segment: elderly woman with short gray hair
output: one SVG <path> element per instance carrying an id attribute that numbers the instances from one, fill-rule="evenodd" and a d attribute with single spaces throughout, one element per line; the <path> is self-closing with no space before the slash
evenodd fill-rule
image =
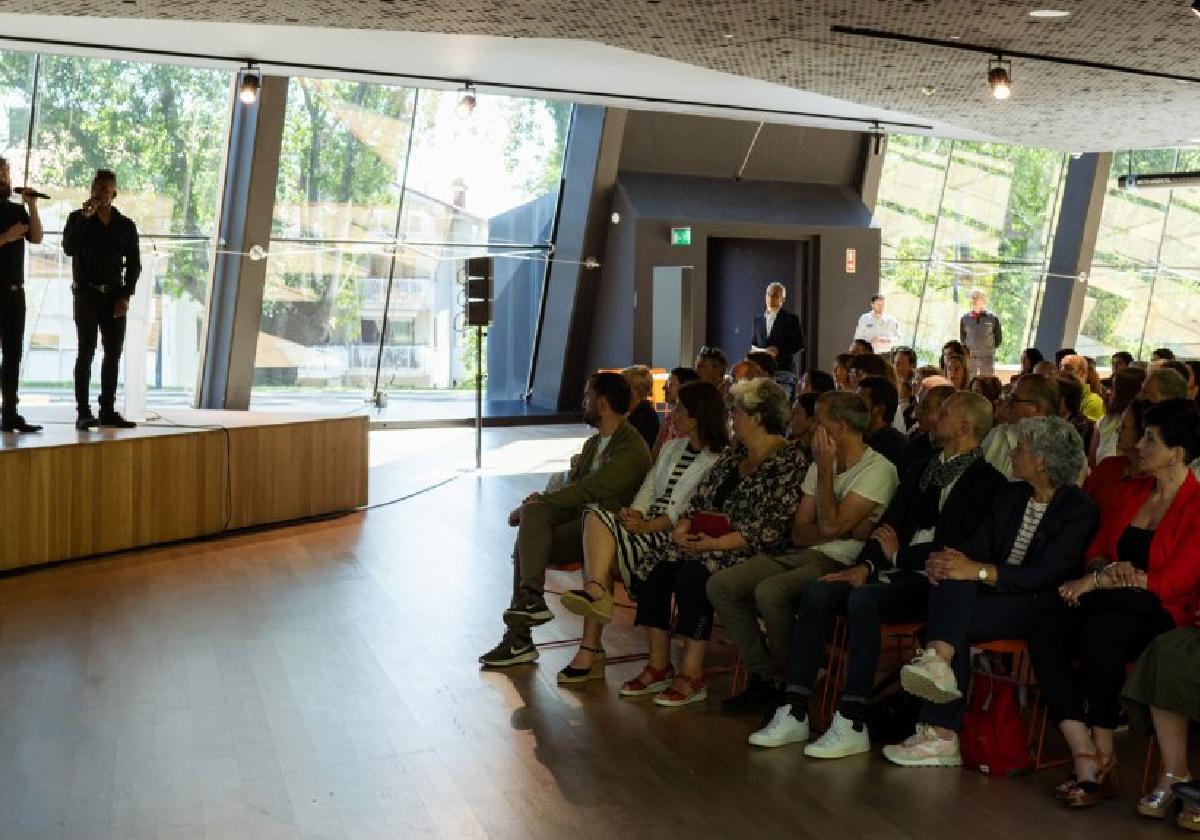
<path id="1" fill-rule="evenodd" d="M 901 672 L 902 687 L 923 700 L 915 734 L 902 743 L 884 748 L 884 757 L 901 766 L 959 766 L 961 762 L 957 733 L 961 727 L 965 694 L 970 679 L 970 644 L 1000 639 L 1023 638 L 1058 601 L 1057 587 L 1081 569 L 1083 556 L 1099 525 L 1099 509 L 1074 482 L 1085 460 L 1082 441 L 1072 425 L 1055 416 L 1023 419 L 1015 427 L 1017 442 L 1013 454 L 1013 481 L 994 500 L 979 499 L 992 508 L 985 522 L 960 549 L 932 553 L 925 569 L 932 585 L 927 620 L 928 645 Z"/>

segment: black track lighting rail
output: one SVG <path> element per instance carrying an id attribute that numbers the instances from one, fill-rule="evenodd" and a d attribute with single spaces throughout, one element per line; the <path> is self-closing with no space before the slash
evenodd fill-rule
<path id="1" fill-rule="evenodd" d="M 268 68 L 305 70 L 338 75 L 361 76 L 411 82 L 430 82 L 460 86 L 467 84 L 491 87 L 526 93 L 631 101 L 648 104 L 703 108 L 748 114 L 817 119 L 870 127 L 876 125 L 892 128 L 932 131 L 933 125 L 871 117 L 857 117 L 787 109 L 777 109 L 717 102 L 657 97 L 629 93 L 544 86 L 493 79 L 468 78 L 404 73 L 282 59 L 193 52 L 21 36 L 0 36 L 0 42 L 44 47 L 107 51 L 152 57 L 235 64 L 241 66 L 251 59 L 262 73 Z"/>
<path id="2" fill-rule="evenodd" d="M 930 46 L 1002 57 L 1006 59 L 1018 58 L 1027 60 L 1106 71 L 1153 78 L 1200 84 L 1200 77 L 1190 75 L 1151 70 L 1083 59 L 1029 52 L 990 45 L 971 44 L 962 41 L 941 39 L 874 29 L 835 25 L 830 28 L 831 33 L 881 40 Z"/>

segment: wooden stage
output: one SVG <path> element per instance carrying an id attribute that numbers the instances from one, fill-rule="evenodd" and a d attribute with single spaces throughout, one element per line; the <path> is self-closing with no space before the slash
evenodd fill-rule
<path id="1" fill-rule="evenodd" d="M 177 409 L 156 412 L 151 420 L 131 430 L 75 431 L 72 413 L 28 412 L 29 421 L 46 424 L 39 435 L 0 434 L 0 571 L 110 552 L 353 509 L 367 503 L 367 418 Z"/>

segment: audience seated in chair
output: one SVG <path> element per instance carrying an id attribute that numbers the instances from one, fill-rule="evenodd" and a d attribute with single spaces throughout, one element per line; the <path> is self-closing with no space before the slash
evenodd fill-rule
<path id="1" fill-rule="evenodd" d="M 898 405 L 898 393 L 894 385 L 883 377 L 871 376 L 859 380 L 857 392 L 867 405 L 870 412 L 870 421 L 865 438 L 867 445 L 886 458 L 895 466 L 898 472 L 903 468 L 908 441 L 907 436 L 894 428 L 893 424 Z"/>
<path id="2" fill-rule="evenodd" d="M 1060 398 L 1059 416 L 1071 423 L 1079 434 L 1083 442 L 1086 453 L 1091 451 L 1095 434 L 1095 423 L 1081 413 L 1081 401 L 1084 393 L 1083 388 L 1075 378 L 1067 374 L 1059 373 L 1055 378 L 1059 388 Z"/>
<path id="3" fill-rule="evenodd" d="M 776 681 L 784 672 L 797 602 L 804 587 L 821 576 L 853 564 L 873 521 L 890 501 L 897 482 L 895 466 L 866 445 L 862 437 L 870 421 L 866 405 L 856 393 L 834 392 L 821 395 L 815 404 L 818 426 L 813 439 L 813 463 L 804 475 L 803 494 L 791 531 L 791 549 L 785 553 L 762 552 L 733 567 L 716 572 L 708 582 L 707 593 L 741 656 L 750 681 L 744 692 L 723 702 L 727 711 L 740 711 L 773 707 L 783 691 Z M 760 615 L 766 628 L 765 638 L 759 626 Z"/>
<path id="4" fill-rule="evenodd" d="M 1092 456 L 1089 460 L 1095 465 L 1107 458 L 1118 453 L 1118 441 L 1124 411 L 1136 399 L 1145 378 L 1145 371 L 1131 368 L 1126 368 L 1115 373 L 1110 380 L 1109 394 L 1104 415 L 1097 424 Z"/>
<path id="5" fill-rule="evenodd" d="M 1017 442 L 1016 424 L 1029 417 L 1059 416 L 1061 400 L 1058 384 L 1052 377 L 1046 377 L 1039 374 L 1032 374 L 1020 378 L 1014 386 L 1010 402 L 1007 425 L 994 427 L 982 444 L 985 455 L 989 462 L 1008 478 L 1012 478 L 1011 453 Z"/>
<path id="6" fill-rule="evenodd" d="M 1081 567 L 1083 554 L 1097 529 L 1099 514 L 1094 504 L 1073 481 L 1086 459 L 1077 431 L 1058 417 L 1035 417 L 1020 421 L 1015 428 L 1017 443 L 1012 452 L 1012 469 L 1015 480 L 993 498 L 986 520 L 960 548 L 933 552 L 925 565 L 930 584 L 927 629 L 928 646 L 901 670 L 901 683 L 906 691 L 923 699 L 915 734 L 900 744 L 884 747 L 884 756 L 897 765 L 935 767 L 961 765 L 958 737 L 970 675 L 970 645 L 975 642 L 1024 637 L 1053 603 L 1057 587 Z"/>
<path id="7" fill-rule="evenodd" d="M 1044 360 L 1043 354 L 1035 347 L 1028 347 L 1023 350 L 1020 360 L 1020 370 L 1017 375 L 1027 375 L 1035 372 L 1036 366 Z"/>
<path id="8" fill-rule="evenodd" d="M 519 528 L 513 552 L 513 582 L 511 602 L 503 616 L 508 629 L 497 646 L 479 658 L 484 666 L 501 667 L 535 661 L 539 655 L 532 642 L 532 628 L 554 619 L 543 596 L 546 568 L 553 562 L 579 561 L 582 551 L 582 518 L 585 507 L 594 504 L 613 512 L 627 506 L 641 484 L 650 465 L 649 450 L 642 438 L 626 419 L 632 392 L 623 375 L 615 373 L 592 374 L 585 388 L 583 404 L 584 420 L 598 431 L 588 439 L 574 463 L 565 486 L 555 491 L 530 494 L 509 516 L 509 525 Z"/>
<path id="9" fill-rule="evenodd" d="M 917 354 L 909 347 L 897 347 L 892 351 L 891 358 L 893 368 L 896 374 L 896 384 L 898 392 L 898 409 L 894 424 L 898 431 L 907 434 L 909 427 L 908 409 L 914 397 L 918 366 Z"/>
<path id="10" fill-rule="evenodd" d="M 1142 400 L 1134 400 L 1128 404 L 1122 415 L 1117 442 L 1117 453 L 1099 462 L 1082 484 L 1084 491 L 1093 499 L 1101 513 L 1102 520 L 1107 518 L 1116 505 L 1132 484 L 1153 483 L 1153 479 L 1142 471 L 1136 447 L 1144 432 L 1144 413 L 1154 405 Z"/>
<path id="11" fill-rule="evenodd" d="M 1151 402 L 1156 403 L 1169 399 L 1182 399 L 1187 398 L 1187 381 L 1174 370 L 1153 366 L 1147 369 L 1146 376 L 1138 396 Z"/>
<path id="12" fill-rule="evenodd" d="M 820 394 L 812 393 L 803 393 L 793 399 L 787 437 L 799 445 L 805 456 L 806 462 L 811 463 L 812 451 L 812 439 L 817 427 L 816 414 L 816 403 Z"/>
<path id="13" fill-rule="evenodd" d="M 897 472 L 903 474 L 914 464 L 928 460 L 937 450 L 936 427 L 939 410 L 944 400 L 956 392 L 943 376 L 931 376 L 923 379 L 914 408 L 914 425 L 907 438 L 902 467 Z"/>
<path id="14" fill-rule="evenodd" d="M 832 374 L 821 370 L 811 370 L 801 376 L 797 386 L 797 394 L 819 394 L 829 391 L 838 390 Z"/>
<path id="15" fill-rule="evenodd" d="M 940 403 L 936 430 L 941 452 L 914 465 L 905 475 L 884 515 L 850 568 L 828 574 L 803 591 L 791 644 L 786 686 L 787 697 L 766 726 L 750 736 L 750 744 L 771 747 L 809 739 L 809 713 L 819 669 L 826 661 L 825 650 L 837 616 L 846 615 L 846 681 L 835 718 L 823 736 L 804 750 L 806 755 L 817 758 L 839 758 L 870 750 L 866 721 L 868 702 L 880 657 L 882 624 L 921 621 L 926 614 L 929 584 L 923 573 L 931 552 L 963 546 L 984 520 L 991 500 L 1006 486 L 1006 479 L 983 458 L 979 445 L 992 423 L 991 404 L 978 395 L 957 391 Z"/>
<path id="16" fill-rule="evenodd" d="M 1200 832 L 1200 785 L 1192 778 L 1188 764 L 1188 721 L 1200 721 L 1200 693 L 1195 689 L 1200 682 L 1200 627 L 1192 626 L 1172 630 L 1154 639 L 1137 662 L 1124 687 L 1123 702 L 1133 724 L 1144 729 L 1152 725 L 1162 757 L 1162 769 L 1153 790 L 1137 802 L 1137 811 L 1144 816 L 1161 819 L 1168 815 L 1177 796 L 1183 801 L 1183 807 L 1177 819 L 1178 827 Z"/>
<path id="17" fill-rule="evenodd" d="M 832 374 L 834 379 L 836 390 L 853 390 L 849 377 L 850 365 L 854 355 L 848 353 L 837 354 L 835 359 L 835 363 Z"/>
<path id="18" fill-rule="evenodd" d="M 683 367 L 676 367 L 670 371 L 666 383 L 664 396 L 668 411 L 660 426 L 659 433 L 651 449 L 651 459 L 656 461 L 663 446 L 667 441 L 688 437 L 676 430 L 675 426 L 671 421 L 679 390 L 681 386 L 698 380 L 699 376 L 693 368 Z"/>
<path id="19" fill-rule="evenodd" d="M 1113 736 L 1119 718 L 1119 697 L 1126 669 L 1161 632 L 1193 623 L 1200 598 L 1200 487 L 1187 465 L 1200 453 L 1200 423 L 1191 400 L 1171 400 L 1159 404 L 1145 413 L 1145 431 L 1137 445 L 1140 468 L 1154 480 L 1129 485 L 1109 513 L 1087 551 L 1088 572 L 1058 587 L 1062 603 L 1041 618 L 1029 636 L 1029 649 L 1034 671 L 1051 720 L 1061 728 L 1074 756 L 1075 774 L 1055 790 L 1058 798 L 1070 807 L 1091 806 L 1118 793 Z"/>
<path id="20" fill-rule="evenodd" d="M 636 600 L 658 554 L 668 545 L 670 534 L 699 484 L 729 444 L 723 398 L 713 384 L 699 381 L 680 387 L 671 421 L 681 437 L 668 441 L 629 507 L 614 512 L 592 504 L 585 509 L 583 531 L 584 587 L 563 593 L 562 604 L 568 611 L 584 617 L 584 631 L 579 651 L 558 677 L 559 684 L 576 683 L 603 678 L 606 661 L 601 642 L 602 628 L 612 620 L 614 569 L 632 598 Z"/>
<path id="21" fill-rule="evenodd" d="M 790 523 L 799 499 L 804 460 L 799 448 L 785 439 L 789 408 L 784 390 L 776 383 L 764 378 L 731 386 L 735 445 L 719 459 L 693 495 L 687 513 L 677 521 L 669 543 L 661 550 L 639 592 L 635 622 L 646 629 L 649 645 L 649 661 L 640 675 L 621 686 L 621 696 L 655 695 L 657 705 L 679 706 L 702 701 L 708 696 L 702 667 L 713 624 L 713 609 L 705 592 L 709 576 L 742 563 L 752 554 L 781 551 L 786 545 Z M 682 662 L 677 674 L 670 661 L 670 636 L 672 631 L 685 638 Z M 722 516 L 729 530 L 718 527 Z M 672 603 L 678 612 L 672 622 Z"/>
<path id="22" fill-rule="evenodd" d="M 944 376 L 951 381 L 956 390 L 969 390 L 970 382 L 970 369 L 967 357 L 955 354 L 945 357 L 944 364 Z"/>
<path id="23" fill-rule="evenodd" d="M 660 430 L 660 419 L 650 398 L 653 391 L 653 375 L 646 365 L 634 365 L 624 369 L 623 373 L 631 389 L 631 407 L 627 417 L 628 421 L 638 432 L 646 443 L 648 449 L 654 446 Z"/>
<path id="24" fill-rule="evenodd" d="M 852 355 L 865 355 L 874 354 L 874 349 L 870 342 L 864 339 L 853 339 L 847 351 Z"/>
<path id="25" fill-rule="evenodd" d="M 1060 365 L 1060 372 L 1069 376 L 1077 382 L 1081 388 L 1080 413 L 1089 420 L 1093 422 L 1099 422 L 1104 415 L 1105 411 L 1103 400 L 1100 394 L 1093 392 L 1089 379 L 1092 371 L 1086 358 L 1077 354 L 1071 354 L 1064 357 Z"/>
<path id="26" fill-rule="evenodd" d="M 726 385 L 726 374 L 728 367 L 728 360 L 721 348 L 713 346 L 706 346 L 701 348 L 695 359 L 693 366 L 700 380 L 709 382 L 724 392 Z"/>

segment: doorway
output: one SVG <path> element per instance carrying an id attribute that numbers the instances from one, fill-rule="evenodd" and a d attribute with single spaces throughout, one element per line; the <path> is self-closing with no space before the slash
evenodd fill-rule
<path id="1" fill-rule="evenodd" d="M 708 243 L 708 257 L 706 315 L 706 344 L 720 346 L 732 362 L 745 354 L 752 343 L 753 319 L 764 312 L 764 296 L 767 285 L 772 282 L 781 282 L 787 291 L 785 309 L 800 314 L 802 326 L 806 321 L 805 314 L 798 311 L 805 298 L 803 250 L 806 244 L 802 241 L 731 238 L 709 238 Z"/>

